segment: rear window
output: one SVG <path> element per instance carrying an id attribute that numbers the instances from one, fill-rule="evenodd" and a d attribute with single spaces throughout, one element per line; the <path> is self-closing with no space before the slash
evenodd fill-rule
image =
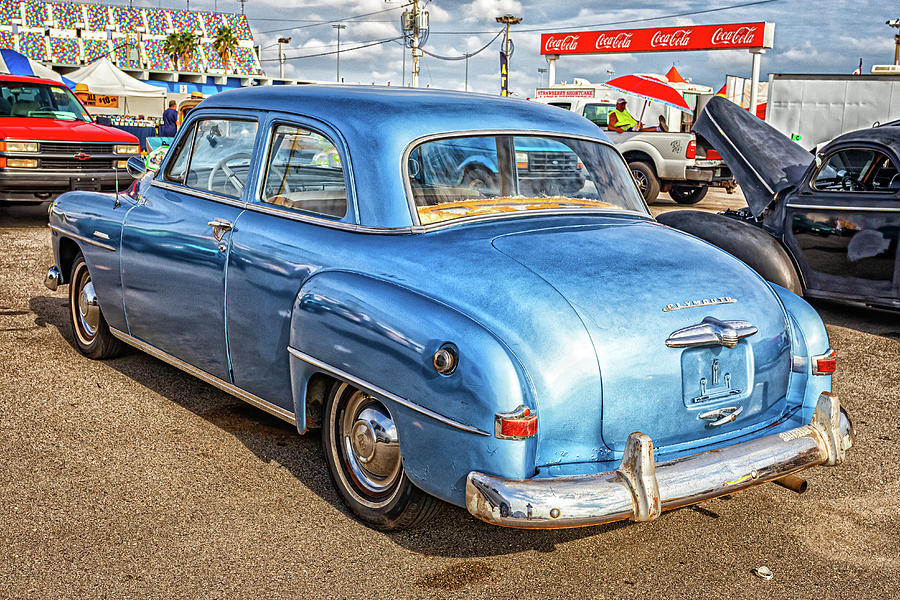
<path id="1" fill-rule="evenodd" d="M 558 137 L 526 136 L 473 136 L 432 140 L 420 144 L 411 151 L 407 165 L 407 175 L 420 224 L 426 225 L 468 217 L 501 216 L 529 211 L 622 210 L 646 212 L 645 205 L 623 160 L 613 148 L 598 142 Z"/>

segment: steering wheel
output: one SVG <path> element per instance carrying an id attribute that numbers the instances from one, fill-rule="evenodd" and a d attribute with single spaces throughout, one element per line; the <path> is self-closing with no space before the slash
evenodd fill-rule
<path id="1" fill-rule="evenodd" d="M 862 185 L 848 174 L 845 174 L 841 180 L 841 186 L 843 190 L 850 191 L 857 191 L 862 189 Z"/>
<path id="2" fill-rule="evenodd" d="M 233 160 L 241 158 L 252 160 L 251 154 L 244 152 L 238 152 L 229 155 L 221 159 L 215 164 L 210 172 L 207 183 L 207 189 L 213 190 L 213 184 L 215 177 L 220 170 L 225 174 L 227 182 L 241 195 L 244 189 L 244 183 L 239 179 L 234 171 L 229 167 L 227 163 Z"/>

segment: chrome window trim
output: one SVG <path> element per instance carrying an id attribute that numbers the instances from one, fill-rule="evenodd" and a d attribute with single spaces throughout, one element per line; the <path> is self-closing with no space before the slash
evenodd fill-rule
<path id="1" fill-rule="evenodd" d="M 456 224 L 464 221 L 468 222 L 498 219 L 502 218 L 521 217 L 525 213 L 515 213 L 511 215 L 481 215 L 475 218 L 468 217 L 450 220 L 436 224 L 422 225 L 417 212 L 414 198 L 408 174 L 408 162 L 413 149 L 426 142 L 438 139 L 449 139 L 482 136 L 497 136 L 554 137 L 598 143 L 611 148 L 622 161 L 627 170 L 627 163 L 622 155 L 611 141 L 585 135 L 539 130 L 479 130 L 445 132 L 426 135 L 415 139 L 408 144 L 403 153 L 401 164 L 401 179 L 403 183 L 414 232 L 423 232 L 435 230 L 435 225 L 445 226 L 451 223 Z M 545 215 L 560 214 L 570 214 L 574 209 L 549 209 L 537 211 L 528 211 L 529 214 L 540 213 Z M 639 191 L 638 195 L 647 213 L 641 216 L 652 218 L 650 210 Z M 617 210 L 602 210 L 607 213 L 639 212 L 626 209 Z M 579 214 L 592 213 L 594 209 L 575 209 Z"/>
<path id="2" fill-rule="evenodd" d="M 354 223 L 316 217 L 310 214 L 304 214 L 280 209 L 276 206 L 267 206 L 255 203 L 248 203 L 242 207 L 246 210 L 269 214 L 279 217 L 309 224 L 321 226 L 339 230 L 357 233 L 367 233 L 385 235 L 406 235 L 416 232 L 413 227 L 378 227 L 361 225 Z"/>
<path id="3" fill-rule="evenodd" d="M 191 188 L 181 184 L 153 179 L 150 184 L 152 186 L 176 192 L 241 208 L 245 208 L 246 202 L 241 200 L 225 196 L 221 196 L 212 192 L 204 191 Z"/>
<path id="4" fill-rule="evenodd" d="M 78 240 L 90 245 L 101 248 L 105 250 L 114 252 L 116 248 L 110 245 L 102 243 L 97 241 L 64 229 L 50 223 L 49 228 L 58 233 Z"/>
<path id="5" fill-rule="evenodd" d="M 890 190 L 846 190 L 842 189 L 838 190 L 819 189 L 814 185 L 817 177 L 827 165 L 829 160 L 836 155 L 845 151 L 856 150 L 869 151 L 875 154 L 880 154 L 891 161 L 897 171 L 897 163 L 889 153 L 884 149 L 866 146 L 862 146 L 852 145 L 854 142 L 850 145 L 842 147 L 833 150 L 824 158 L 821 166 L 817 167 L 807 182 L 805 182 L 807 187 L 814 192 L 833 194 L 851 193 L 856 194 L 884 194 Z"/>
<path id="6" fill-rule="evenodd" d="M 378 386 L 356 377 L 345 371 L 315 358 L 289 345 L 287 349 L 291 355 L 344 381 L 352 384 L 367 392 L 380 396 L 447 425 L 466 432 L 490 437 L 491 434 L 476 427 L 464 424 L 449 418 L 383 389 Z"/>
<path id="7" fill-rule="evenodd" d="M 512 213 L 505 213 L 489 215 L 480 215 L 455 219 L 412 228 L 413 233 L 426 233 L 458 225 L 488 221 L 498 221 L 519 218 L 526 218 L 567 215 L 578 216 L 594 215 L 615 216 L 633 216 L 651 220 L 653 216 L 636 211 L 621 209 L 592 209 L 583 208 L 579 209 L 555 209 L 531 210 Z"/>
<path id="8" fill-rule="evenodd" d="M 159 349 L 154 346 L 117 329 L 110 327 L 110 331 L 113 336 L 130 345 L 202 380 L 258 408 L 296 426 L 296 420 L 294 414 L 249 392 L 216 377 L 185 362 Z"/>
<path id="9" fill-rule="evenodd" d="M 857 207 L 842 205 L 835 206 L 791 203 L 787 203 L 785 207 L 798 209 L 821 210 L 861 211 L 862 212 L 900 212 L 900 207 L 879 207 L 865 206 Z M 896 200 L 900 201 L 900 197 Z"/>

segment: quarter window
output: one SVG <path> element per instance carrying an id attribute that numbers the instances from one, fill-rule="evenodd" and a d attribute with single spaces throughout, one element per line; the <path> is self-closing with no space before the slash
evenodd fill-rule
<path id="1" fill-rule="evenodd" d="M 900 189 L 900 177 L 893 161 L 883 153 L 873 149 L 856 148 L 839 151 L 828 157 L 817 173 L 811 187 L 821 191 L 844 192 L 878 192 Z"/>
<path id="2" fill-rule="evenodd" d="M 184 183 L 193 142 L 195 129 L 193 126 L 191 130 L 184 134 L 169 163 L 165 175 L 167 180 L 179 183 Z"/>
<path id="3" fill-rule="evenodd" d="M 243 192 L 249 177 L 253 150 L 257 129 L 257 123 L 253 121 L 225 119 L 203 119 L 198 122 L 195 128 L 193 146 L 185 183 L 192 188 L 239 199 Z"/>
<path id="4" fill-rule="evenodd" d="M 325 137 L 312 131 L 294 126 L 280 125 L 274 129 L 261 197 L 261 202 L 295 210 L 340 218 L 346 215 L 347 209 L 346 186 L 340 156 L 334 144 Z"/>

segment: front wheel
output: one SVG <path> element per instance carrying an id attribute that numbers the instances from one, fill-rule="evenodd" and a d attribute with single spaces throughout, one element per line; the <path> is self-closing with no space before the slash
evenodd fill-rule
<path id="1" fill-rule="evenodd" d="M 440 510 L 441 502 L 414 486 L 403 470 L 397 428 L 389 411 L 378 399 L 341 381 L 333 386 L 325 406 L 322 434 L 323 450 L 334 485 L 347 507 L 361 520 L 373 528 L 386 531 L 408 528 L 425 521 Z"/>
<path id="2" fill-rule="evenodd" d="M 640 191 L 646 203 L 651 204 L 656 200 L 660 190 L 660 183 L 652 167 L 646 163 L 638 161 L 628 163 L 629 167 Z"/>
<path id="3" fill-rule="evenodd" d="M 685 205 L 691 205 L 700 202 L 706 195 L 709 188 L 706 186 L 673 186 L 668 192 L 671 198 L 677 203 Z"/>
<path id="4" fill-rule="evenodd" d="M 69 296 L 70 320 L 74 339 L 78 350 L 87 357 L 94 359 L 104 359 L 114 357 L 121 353 L 122 345 L 111 333 L 100 308 L 98 300 L 85 259 L 80 253 L 74 260 L 69 281 Z"/>

